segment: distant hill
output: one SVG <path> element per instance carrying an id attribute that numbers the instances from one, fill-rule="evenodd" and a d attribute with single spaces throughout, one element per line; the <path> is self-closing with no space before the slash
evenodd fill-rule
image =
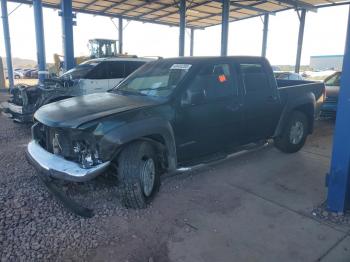
<path id="1" fill-rule="evenodd" d="M 37 66 L 37 62 L 33 60 L 30 59 L 14 58 L 12 60 L 14 70 L 16 68 L 35 68 Z M 3 65 L 5 69 L 7 68 L 6 61 L 6 57 L 2 57 Z"/>

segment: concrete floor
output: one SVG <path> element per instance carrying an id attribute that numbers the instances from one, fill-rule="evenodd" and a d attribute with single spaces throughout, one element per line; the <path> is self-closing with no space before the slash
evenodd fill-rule
<path id="1" fill-rule="evenodd" d="M 110 223 L 119 225 L 119 232 L 124 232 L 135 237 L 121 246 L 98 247 L 89 258 L 94 261 L 108 260 L 118 257 L 129 257 L 122 254 L 128 249 L 141 258 L 145 252 L 156 257 L 155 261 L 179 261 L 183 262 L 206 261 L 350 261 L 350 246 L 349 227 L 316 220 L 311 214 L 314 207 L 322 203 L 327 195 L 324 185 L 325 175 L 329 168 L 333 123 L 327 122 L 318 122 L 316 131 L 302 151 L 295 154 L 284 154 L 271 147 L 247 153 L 200 170 L 164 181 L 165 190 L 161 190 L 151 209 L 159 211 L 149 215 L 141 221 L 131 218 L 128 222 L 111 219 Z M 168 189 L 169 185 L 175 186 L 173 191 Z M 164 256 L 159 255 L 163 252 Z"/>

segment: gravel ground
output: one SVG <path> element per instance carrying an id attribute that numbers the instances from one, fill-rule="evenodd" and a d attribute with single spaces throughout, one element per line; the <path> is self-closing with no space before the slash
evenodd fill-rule
<path id="1" fill-rule="evenodd" d="M 53 198 L 37 176 L 34 169 L 25 161 L 25 147 L 30 138 L 30 130 L 28 126 L 15 124 L 1 116 L 0 121 L 0 168 L 1 172 L 0 179 L 0 252 L 1 261 L 19 261 L 54 260 L 58 257 L 62 257 L 72 249 L 75 258 L 82 258 L 88 249 L 96 247 L 101 244 L 115 240 L 111 238 L 107 239 L 103 231 L 103 219 L 109 216 L 126 216 L 128 212 L 120 207 L 114 186 L 106 185 L 103 178 L 93 182 L 84 184 L 80 186 L 67 184 L 63 187 L 67 193 L 79 201 L 90 207 L 97 207 L 94 218 L 88 219 L 80 218 L 68 212 Z"/>

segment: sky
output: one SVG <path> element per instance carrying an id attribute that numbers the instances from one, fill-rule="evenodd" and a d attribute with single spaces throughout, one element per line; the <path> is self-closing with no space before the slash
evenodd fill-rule
<path id="1" fill-rule="evenodd" d="M 307 65 L 312 55 L 335 55 L 344 53 L 347 20 L 350 7 L 344 6 L 318 9 L 317 13 L 307 12 L 302 60 L 302 64 Z M 124 52 L 141 56 L 152 56 L 173 57 L 178 55 L 178 28 L 159 25 L 142 23 L 134 21 L 124 21 Z M 299 25 L 297 13 L 291 10 L 278 13 L 274 16 L 270 16 L 267 56 L 271 63 L 277 65 L 293 65 L 295 61 Z M 34 26 L 33 7 L 26 5 L 22 5 L 9 16 L 12 51 L 12 56 L 27 59 L 36 59 L 35 30 Z M 260 55 L 262 38 L 263 23 L 260 17 L 230 23 L 229 32 L 228 55 Z M 75 56 L 88 55 L 87 43 L 89 39 L 98 38 L 118 39 L 118 32 L 110 18 L 77 13 L 77 24 L 74 28 L 74 42 Z M 53 53 L 62 54 L 62 42 L 61 19 L 58 15 L 58 10 L 44 8 L 43 14 L 47 62 L 53 62 Z M 211 56 L 220 55 L 221 26 L 215 26 L 202 30 L 195 30 L 194 56 Z M 4 42 L 1 24 L 0 31 L 0 55 L 5 56 Z M 189 55 L 189 29 L 186 35 L 186 46 L 185 55 Z M 18 4 L 8 2 L 8 9 L 9 13 L 16 8 Z"/>

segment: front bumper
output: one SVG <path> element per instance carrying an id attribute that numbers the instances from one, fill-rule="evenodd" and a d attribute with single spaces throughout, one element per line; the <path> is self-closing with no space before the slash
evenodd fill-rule
<path id="1" fill-rule="evenodd" d="M 48 152 L 39 145 L 37 141 L 33 140 L 28 144 L 27 151 L 27 158 L 30 163 L 40 172 L 51 177 L 74 182 L 82 182 L 90 180 L 102 173 L 108 168 L 110 162 L 106 162 L 98 165 L 91 168 L 86 169 L 82 168 L 76 163 L 65 159 L 52 153 Z"/>
<path id="2" fill-rule="evenodd" d="M 25 123 L 33 122 L 33 113 L 23 113 L 23 107 L 9 102 L 2 102 L 0 106 L 4 115 L 18 122 Z"/>

